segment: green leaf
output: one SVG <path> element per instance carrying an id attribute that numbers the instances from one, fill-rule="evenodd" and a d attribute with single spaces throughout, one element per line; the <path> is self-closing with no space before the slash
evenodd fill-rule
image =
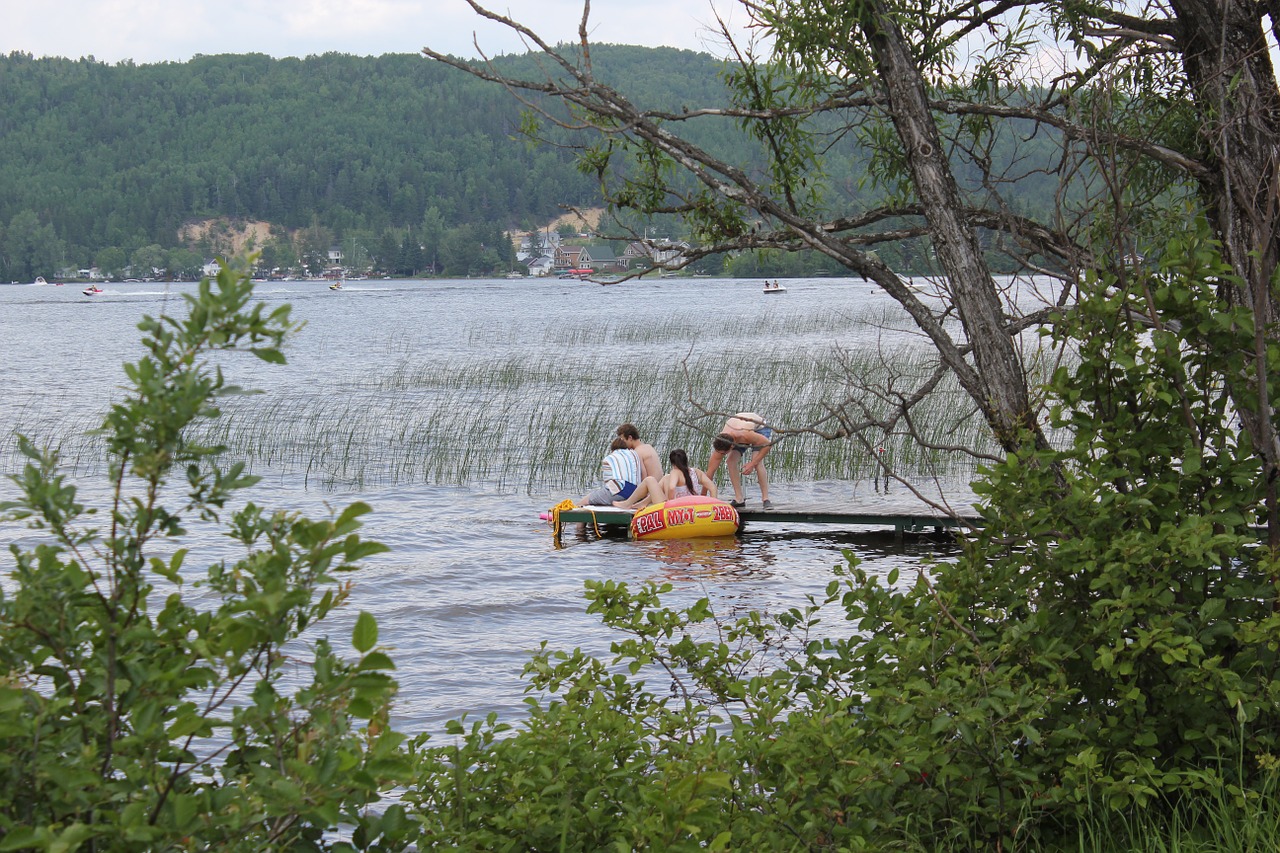
<path id="1" fill-rule="evenodd" d="M 250 350 L 259 358 L 269 363 L 278 364 L 286 364 L 285 356 L 277 349 L 273 348 L 254 348 Z"/>
<path id="2" fill-rule="evenodd" d="M 365 655 L 361 660 L 358 667 L 359 670 L 394 670 L 395 666 L 391 658 L 384 653 L 376 650 Z"/>
<path id="3" fill-rule="evenodd" d="M 39 830 L 26 826 L 17 826 L 8 830 L 4 837 L 0 841 L 0 851 L 16 851 L 44 845 L 44 841 L 47 837 L 47 831 L 42 826 Z"/>
<path id="4" fill-rule="evenodd" d="M 377 644 L 378 632 L 376 619 L 366 611 L 361 611 L 356 620 L 352 636 L 352 646 L 361 653 L 367 652 Z"/>

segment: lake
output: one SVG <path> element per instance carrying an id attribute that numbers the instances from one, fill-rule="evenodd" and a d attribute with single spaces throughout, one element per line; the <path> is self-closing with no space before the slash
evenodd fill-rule
<path id="1" fill-rule="evenodd" d="M 671 581 L 673 603 L 708 597 L 722 615 L 779 610 L 821 595 L 847 548 L 878 574 L 949 554 L 947 546 L 814 525 L 759 526 L 730 541 L 640 543 L 567 531 L 559 547 L 538 513 L 595 485 L 599 461 L 617 423 L 635 421 L 663 458 L 672 446 L 687 446 L 694 465 L 705 465 L 714 418 L 691 411 L 681 379 L 693 362 L 721 371 L 700 391 L 715 408 L 758 410 L 776 424 L 793 423 L 817 409 L 822 395 L 848 392 L 829 368 L 840 352 L 919 353 L 924 348 L 895 304 L 868 282 L 840 279 L 783 280 L 784 294 L 764 294 L 761 281 L 674 278 L 606 286 L 562 280 L 352 281 L 336 293 L 317 281 L 260 283 L 257 295 L 268 304 L 289 303 L 306 326 L 289 346 L 283 368 L 236 356 L 224 363 L 230 381 L 266 392 L 230 403 L 226 437 L 233 447 L 247 448 L 261 482 L 250 495 L 258 504 L 319 515 L 357 499 L 372 505 L 364 533 L 392 547 L 356 575 L 352 607 L 326 624 L 325 633 L 344 638 L 360 609 L 378 617 L 381 642 L 392 647 L 401 693 L 396 724 L 407 732 L 440 731 L 448 719 L 494 711 L 509 719 L 521 715 L 521 667 L 540 642 L 607 655 L 611 634 L 585 613 L 585 580 Z M 104 284 L 104 294 L 88 298 L 75 286 L 0 286 L 0 358 L 5 378 L 0 410 L 5 442 L 0 469 L 14 473 L 13 431 L 60 444 L 86 496 L 104 495 L 101 463 L 83 431 L 96 425 L 123 379 L 121 364 L 140 355 L 136 324 L 142 315 L 184 311 L 181 295 L 194 284 Z M 770 496 L 776 505 L 899 509 L 912 496 L 900 485 L 883 494 L 872 481 L 866 449 L 799 436 L 780 445 Z M 194 529 L 188 567 L 219 560 L 227 546 L 215 531 Z M 32 541 L 28 530 L 0 525 L 0 544 Z M 954 476 L 941 487 L 961 507 L 972 498 Z M 0 567 L 7 576 L 13 562 L 6 546 Z M 759 490 L 749 482 L 748 497 L 758 507 Z M 6 479 L 0 500 L 15 493 Z"/>

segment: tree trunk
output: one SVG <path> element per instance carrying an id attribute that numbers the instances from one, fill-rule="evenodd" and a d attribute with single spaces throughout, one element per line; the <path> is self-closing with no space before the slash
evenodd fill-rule
<path id="1" fill-rule="evenodd" d="M 1280 442 L 1276 435 L 1274 405 L 1269 397 L 1266 349 L 1279 313 L 1274 285 L 1280 253 L 1280 97 L 1258 5 L 1244 0 L 1171 0 L 1178 22 L 1179 47 L 1213 168 L 1200 185 L 1222 242 L 1224 256 L 1240 280 L 1223 285 L 1222 294 L 1227 303 L 1252 309 L 1255 320 L 1254 376 L 1243 378 L 1231 392 L 1243 424 L 1264 463 L 1267 491 L 1269 545 L 1280 548 L 1280 502 L 1277 498 L 1277 477 L 1280 473 Z"/>
<path id="2" fill-rule="evenodd" d="M 981 388 L 969 389 L 1005 451 L 1013 451 L 1024 445 L 1029 432 L 1036 444 L 1043 446 L 1044 438 L 1030 404 L 1025 369 L 1006 327 L 1001 301 L 974 230 L 962 220 L 960 194 L 929 105 L 924 82 L 902 34 L 882 2 L 877 1 L 863 24 L 887 98 L 890 115 L 906 152 L 913 183 L 928 222 L 935 252 L 949 279 L 949 290 L 973 351 Z"/>

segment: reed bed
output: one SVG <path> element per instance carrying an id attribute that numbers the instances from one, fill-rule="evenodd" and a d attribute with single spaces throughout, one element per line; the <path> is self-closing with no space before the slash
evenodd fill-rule
<path id="1" fill-rule="evenodd" d="M 834 401 L 852 401 L 866 418 L 884 418 L 894 396 L 929 374 L 935 361 L 899 314 L 880 308 L 856 314 L 847 312 L 752 314 L 711 326 L 691 319 L 652 323 L 641 318 L 605 324 L 590 320 L 542 328 L 540 339 L 525 326 L 461 328 L 452 342 L 468 342 L 448 357 L 400 332 L 386 341 L 380 366 L 358 377 L 342 376 L 320 384 L 304 381 L 260 395 L 231 398 L 197 441 L 223 444 L 260 474 L 300 475 L 319 487 L 357 488 L 368 485 L 496 483 L 516 491 L 581 493 L 598 478 L 598 465 L 618 424 L 631 420 L 663 456 L 672 447 L 685 447 L 696 465 L 704 464 L 725 412 L 756 411 L 785 432 L 825 421 Z M 928 449 L 930 445 L 994 449 L 966 396 L 953 383 L 944 385 L 913 417 L 913 431 L 872 431 L 863 439 L 829 441 L 805 432 L 785 434 L 771 454 L 769 469 L 775 481 L 867 479 L 879 473 L 880 462 L 909 477 L 967 478 L 974 466 L 970 454 Z M 63 458 L 79 470 L 98 466 L 94 443 L 82 437 L 90 424 L 28 410 L 14 431 L 63 437 Z"/>

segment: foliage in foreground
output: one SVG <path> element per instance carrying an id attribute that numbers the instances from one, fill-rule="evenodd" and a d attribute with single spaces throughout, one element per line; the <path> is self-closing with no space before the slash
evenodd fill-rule
<path id="1" fill-rule="evenodd" d="M 360 503 L 321 521 L 247 505 L 229 517 L 226 532 L 243 553 L 236 560 L 215 562 L 197 580 L 179 543 L 188 521 L 217 522 L 236 491 L 254 483 L 240 464 L 218 467 L 219 449 L 190 442 L 191 425 L 218 416 L 217 399 L 237 391 L 208 360 L 217 354 L 246 350 L 270 362 L 282 362 L 279 345 L 294 328 L 287 305 L 264 315 L 262 305 L 248 307 L 253 285 L 244 271 L 228 269 L 201 285 L 185 320 L 144 318 L 140 325 L 147 354 L 127 367 L 128 393 L 107 415 L 100 433 L 110 455 L 111 498 L 101 514 L 83 505 L 60 473 L 56 456 L 23 442 L 30 464 L 15 478 L 22 498 L 2 506 L 10 519 L 27 520 L 39 544 L 13 547 L 11 582 L 0 596 L 0 849 L 124 851 L 201 849 L 242 850 L 344 848 L 333 831 L 342 824 L 368 840 L 382 820 L 362 813 L 404 766 L 401 738 L 384 724 L 395 687 L 371 617 L 361 613 L 351 640 L 359 660 L 347 663 L 324 638 L 304 643 L 301 636 L 349 597 L 344 575 L 384 547 L 359 536 Z"/>
<path id="2" fill-rule="evenodd" d="M 1087 298 L 1056 327 L 1080 348 L 1080 367 L 1060 370 L 1050 385 L 1059 423 L 1075 436 L 1067 447 L 1025 452 L 990 470 L 983 484 L 987 525 L 966 544 L 962 559 L 902 586 L 862 572 L 852 555 L 822 600 L 771 618 L 756 614 L 719 625 L 704 601 L 678 612 L 660 606 L 665 587 L 589 583 L 590 609 L 624 634 L 612 663 L 544 648 L 528 667 L 531 718 L 516 733 L 492 719 L 458 731 L 458 745 L 421 750 L 420 782 L 405 798 L 418 806 L 422 846 L 476 849 L 1095 849 L 1160 848 L 1165 831 L 1193 848 L 1237 819 L 1276 821 L 1270 797 L 1277 780 L 1277 564 L 1252 529 L 1262 492 L 1259 464 L 1226 399 L 1226 385 L 1239 379 L 1254 338 L 1248 310 L 1221 308 L 1212 291 L 1224 273 L 1215 246 L 1193 233 L 1172 243 L 1163 270 L 1134 282 L 1093 281 Z M 1260 837 L 1241 832 L 1230 849 L 1255 849 Z M 1143 315 L 1165 319 L 1154 330 Z"/>

